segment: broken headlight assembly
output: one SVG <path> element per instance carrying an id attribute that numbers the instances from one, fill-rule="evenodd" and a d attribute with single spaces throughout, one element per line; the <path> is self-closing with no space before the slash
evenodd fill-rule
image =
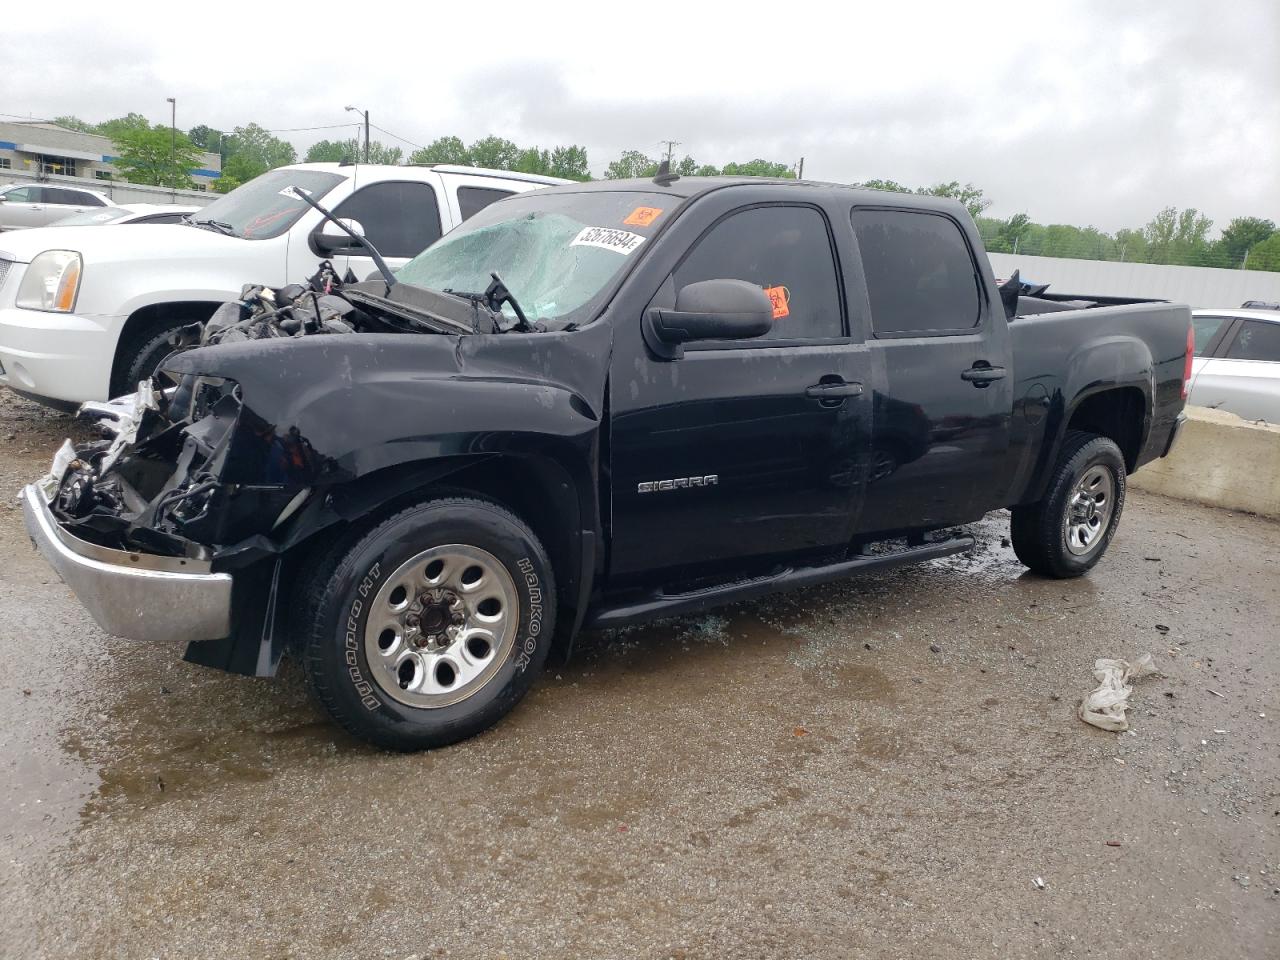
<path id="1" fill-rule="evenodd" d="M 272 530 L 305 501 L 307 489 L 287 475 L 275 476 L 271 469 L 274 429 L 245 412 L 238 384 L 225 378 L 185 376 L 169 389 L 157 390 L 152 382 L 143 382 L 136 393 L 107 403 L 84 404 L 81 415 L 97 421 L 103 439 L 77 450 L 65 468 L 52 503 L 56 512 L 79 536 L 107 546 L 206 559 L 222 547 Z"/>

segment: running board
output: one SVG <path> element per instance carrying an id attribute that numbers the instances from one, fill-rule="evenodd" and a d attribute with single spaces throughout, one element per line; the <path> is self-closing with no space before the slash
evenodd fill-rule
<path id="1" fill-rule="evenodd" d="M 712 607 L 753 599 L 779 591 L 819 584 L 872 570 L 881 570 L 949 556 L 971 550 L 975 543 L 974 537 L 967 535 L 938 542 L 934 542 L 876 555 L 866 555 L 820 567 L 789 568 L 774 574 L 679 594 L 658 594 L 646 599 L 611 608 L 599 608 L 587 616 L 587 628 L 616 628 L 658 618 L 696 613 Z"/>

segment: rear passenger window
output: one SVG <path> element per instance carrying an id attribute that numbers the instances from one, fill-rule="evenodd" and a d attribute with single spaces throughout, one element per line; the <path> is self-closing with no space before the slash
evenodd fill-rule
<path id="1" fill-rule="evenodd" d="M 913 333 L 964 332 L 978 325 L 981 313 L 979 278 L 963 234 L 953 220 L 941 215 L 919 212 L 876 209 L 854 209 L 851 218 L 859 246 L 869 297 L 875 335 L 909 335 Z"/>
<path id="2" fill-rule="evenodd" d="M 1219 317 L 1197 316 L 1192 321 L 1194 332 L 1194 356 L 1203 356 L 1208 346 L 1222 327 L 1224 323 L 1228 322 L 1227 318 Z"/>
<path id="3" fill-rule="evenodd" d="M 412 258 L 441 236 L 441 226 L 435 192 L 429 185 L 415 182 L 386 181 L 369 185 L 359 190 L 340 204 L 334 212 L 336 217 L 354 219 L 360 223 L 368 239 L 384 257 Z"/>
<path id="4" fill-rule="evenodd" d="M 512 191 L 490 188 L 462 186 L 457 189 L 457 196 L 462 220 L 468 219 L 476 213 L 498 200 L 511 195 Z"/>
<path id="5" fill-rule="evenodd" d="M 836 338 L 844 335 L 840 295 L 834 258 L 825 218 L 812 207 L 790 206 L 763 206 L 735 212 L 710 228 L 672 275 L 676 290 L 693 283 L 713 279 L 740 279 L 763 287 L 774 302 L 774 320 L 771 332 L 759 339 L 793 339 Z"/>
<path id="6" fill-rule="evenodd" d="M 1232 359 L 1280 362 L 1280 322 L 1246 320 L 1237 332 L 1225 354 L 1225 358 Z"/>

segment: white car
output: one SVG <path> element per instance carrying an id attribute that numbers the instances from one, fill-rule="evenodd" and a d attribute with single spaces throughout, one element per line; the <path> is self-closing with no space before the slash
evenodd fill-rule
<path id="1" fill-rule="evenodd" d="M 60 227 L 102 225 L 109 224 L 173 224 L 180 223 L 189 215 L 193 215 L 203 208 L 192 205 L 169 204 L 131 203 L 127 205 L 114 206 L 70 215 L 59 220 L 50 225 Z"/>
<path id="2" fill-rule="evenodd" d="M 116 205 L 109 197 L 97 191 L 51 183 L 28 183 L 0 186 L 0 231 L 45 226 L 69 215 Z"/>
<path id="3" fill-rule="evenodd" d="M 503 196 L 565 181 L 556 178 L 459 166 L 393 166 L 314 163 L 276 168 L 212 202 L 185 223 L 138 230 L 116 225 L 22 230 L 0 236 L 0 384 L 49 405 L 71 408 L 83 402 L 118 396 L 149 375 L 172 349 L 176 332 L 185 325 L 206 321 L 218 305 L 238 298 L 246 282 L 277 287 L 312 276 L 322 260 L 329 259 L 341 277 L 349 269 L 362 279 L 375 269 L 366 251 L 293 192 L 300 188 L 369 239 L 393 269 L 403 264 L 464 219 Z"/>
<path id="4" fill-rule="evenodd" d="M 1195 354 L 1188 400 L 1189 404 L 1229 411 L 1247 420 L 1264 420 L 1270 423 L 1280 423 L 1280 310 L 1264 309 L 1204 309 L 1192 311 L 1195 334 Z"/>

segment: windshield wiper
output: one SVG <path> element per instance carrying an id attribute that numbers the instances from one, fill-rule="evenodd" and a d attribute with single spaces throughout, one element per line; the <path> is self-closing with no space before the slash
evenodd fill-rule
<path id="1" fill-rule="evenodd" d="M 376 267 L 383 277 L 388 294 L 398 281 L 388 265 L 373 244 L 364 236 L 355 232 L 323 206 L 311 198 L 308 192 L 296 186 L 291 186 L 292 195 L 314 208 L 328 221 L 350 236 L 357 246 L 362 246 L 367 249 Z"/>
<path id="2" fill-rule="evenodd" d="M 195 219 L 187 215 L 184 218 L 187 223 L 200 227 L 212 228 L 226 235 L 231 236 L 236 235 L 235 228 L 230 224 L 224 222 L 211 219 Z"/>
<path id="3" fill-rule="evenodd" d="M 483 293 L 461 291 L 445 287 L 442 292 L 486 307 L 494 317 L 495 326 L 502 315 L 501 308 L 504 304 L 510 304 L 518 320 L 514 325 L 498 332 L 508 332 L 514 330 L 525 332 L 534 332 L 539 328 L 527 318 L 517 301 L 496 272 L 491 272 L 492 281 Z"/>

